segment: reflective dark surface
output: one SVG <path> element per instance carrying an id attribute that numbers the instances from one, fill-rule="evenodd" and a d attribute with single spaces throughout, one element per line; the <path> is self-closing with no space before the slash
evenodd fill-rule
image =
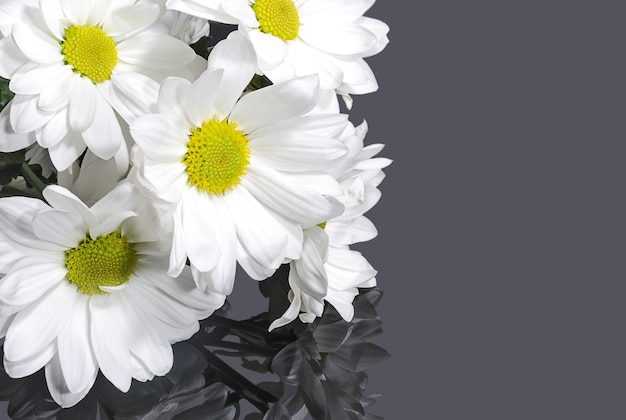
<path id="1" fill-rule="evenodd" d="M 374 342 L 382 333 L 382 322 L 375 309 L 382 296 L 381 289 L 374 288 L 361 291 L 355 302 L 355 316 L 352 322 L 345 322 L 331 306 L 313 324 L 304 324 L 298 321 L 269 333 L 267 329 L 271 321 L 268 314 L 286 303 L 281 299 L 269 297 L 269 311 L 245 320 L 230 319 L 228 305 L 201 323 L 200 330 L 191 339 L 173 345 L 174 365 L 168 374 L 144 383 L 134 380 L 128 393 L 121 393 L 100 374 L 88 395 L 74 407 L 62 409 L 50 397 L 42 371 L 25 378 L 15 379 L 8 377 L 4 371 L 0 372 L 0 400 L 8 402 L 5 417 L 16 420 L 35 419 L 160 419 L 244 419 L 249 420 L 306 418 L 321 419 L 376 419 L 381 418 L 368 413 L 368 408 L 381 395 L 368 393 L 367 369 L 387 358 L 390 354 Z M 262 290 L 275 290 L 286 278 L 284 269 L 279 272 L 260 286 Z"/>

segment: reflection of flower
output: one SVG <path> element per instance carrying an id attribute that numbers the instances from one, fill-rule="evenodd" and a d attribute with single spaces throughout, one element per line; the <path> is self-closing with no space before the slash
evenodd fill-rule
<path id="1" fill-rule="evenodd" d="M 388 357 L 388 353 L 377 345 L 370 342 L 382 332 L 380 319 L 376 313 L 375 306 L 381 295 L 377 289 L 372 289 L 355 300 L 355 314 L 352 323 L 346 322 L 338 313 L 331 309 L 315 322 L 296 330 L 297 340 L 283 348 L 273 359 L 271 368 L 285 384 L 297 387 L 296 393 L 287 398 L 281 398 L 281 402 L 292 414 L 301 411 L 303 404 L 315 419 L 363 419 L 376 418 L 365 413 L 365 407 L 372 402 L 372 397 L 364 395 L 367 379 L 366 369 Z"/>
<path id="2" fill-rule="evenodd" d="M 119 390 L 128 391 L 132 378 L 142 381 L 167 373 L 172 365 L 171 343 L 187 339 L 199 328 L 198 320 L 205 318 L 224 303 L 224 295 L 201 293 L 195 286 L 188 269 L 177 280 L 167 276 L 167 251 L 160 240 L 159 220 L 155 208 L 129 184 L 122 184 L 90 208 L 62 187 L 50 186 L 43 191 L 49 206 L 41 200 L 21 197 L 7 197 L 0 200 L 0 246 L 3 256 L 0 272 L 6 273 L 0 285 L 2 335 L 6 334 L 4 364 L 6 371 L 13 377 L 25 377 L 44 367 L 49 388 L 56 402 L 65 407 L 74 405 L 84 397 L 92 386 L 99 369 Z"/>
<path id="3" fill-rule="evenodd" d="M 135 382 L 127 393 L 123 393 L 112 386 L 106 379 L 99 377 L 93 388 L 81 402 L 69 409 L 62 409 L 50 399 L 43 374 L 37 374 L 21 379 L 9 378 L 4 371 L 0 371 L 0 400 L 9 401 L 8 413 L 12 420 L 39 419 L 80 420 L 103 419 L 128 420 L 169 420 L 181 417 L 195 419 L 231 420 L 235 418 L 236 408 L 227 402 L 228 390 L 221 382 L 208 382 L 204 374 L 208 364 L 205 359 L 195 347 L 183 342 L 173 345 L 174 363 L 172 370 L 166 375 L 145 383 Z"/>

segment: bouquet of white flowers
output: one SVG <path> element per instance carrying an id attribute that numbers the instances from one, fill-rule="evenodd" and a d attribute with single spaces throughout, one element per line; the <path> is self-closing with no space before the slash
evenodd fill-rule
<path id="1" fill-rule="evenodd" d="M 229 389 L 254 403 L 267 418 L 294 418 L 310 412 L 316 419 L 338 414 L 342 394 L 332 393 L 335 403 L 321 409 L 319 382 L 334 376 L 320 366 L 341 348 L 350 348 L 356 300 L 376 285 L 376 270 L 350 245 L 373 239 L 378 231 L 364 214 L 377 203 L 388 159 L 377 156 L 383 144 L 365 145 L 366 121 L 354 126 L 349 117 L 353 96 L 376 92 L 377 82 L 365 59 L 385 49 L 389 26 L 365 15 L 373 0 L 0 0 L 0 99 L 0 275 L 0 333 L 4 338 L 4 369 L 11 378 L 25 378 L 42 371 L 56 407 L 70 408 L 85 400 L 100 373 L 106 385 L 127 394 L 134 380 L 146 383 L 171 374 L 177 342 L 194 343 L 206 354 L 210 370 L 221 372 L 220 381 L 210 382 L 211 401 L 221 401 L 214 418 L 233 418 L 234 411 L 223 407 Z M 246 346 L 268 356 L 267 368 L 287 384 L 304 375 L 295 395 L 280 401 L 276 394 L 247 392 L 208 347 L 227 343 L 243 352 Z M 258 319 L 242 322 L 225 317 L 237 267 L 261 284 L 262 294 L 270 299 L 268 312 Z M 362 389 L 351 394 L 352 412 L 364 417 Z M 381 348 L 364 346 L 371 360 L 385 356 Z M 300 359 L 318 360 L 313 371 L 301 361 L 294 367 L 296 348 Z M 351 352 L 348 370 L 359 373 L 357 352 Z M 307 345 L 320 323 L 318 347 Z M 228 334 L 238 337 L 239 343 L 224 340 Z"/>

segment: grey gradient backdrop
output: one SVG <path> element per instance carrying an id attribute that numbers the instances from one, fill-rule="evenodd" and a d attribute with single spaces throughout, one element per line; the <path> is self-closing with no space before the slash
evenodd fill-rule
<path id="1" fill-rule="evenodd" d="M 448 420 L 467 419 L 492 420 L 620 420 L 626 418 L 626 368 L 624 251 L 626 238 L 624 184 L 626 70 L 624 20 L 626 8 L 623 1 L 379 0 L 366 15 L 386 21 L 391 27 L 389 46 L 378 56 L 368 59 L 379 81 L 380 91 L 356 98 L 350 120 L 358 124 L 365 117 L 371 127 L 365 142 L 387 144 L 381 155 L 394 159 L 381 186 L 383 198 L 368 214 L 380 230 L 377 238 L 358 247 L 379 272 L 378 280 L 385 294 L 379 308 L 385 331 L 378 343 L 391 352 L 392 358 L 370 370 L 369 392 L 385 394 L 371 411 L 388 419 Z M 237 282 L 231 301 L 241 316 L 252 315 L 263 309 L 253 282 Z"/>
<path id="2" fill-rule="evenodd" d="M 379 237 L 359 248 L 379 271 L 378 281 L 385 293 L 380 309 L 386 331 L 379 342 L 392 354 L 391 359 L 371 371 L 369 391 L 386 394 L 371 411 L 388 419 L 449 420 L 464 419 L 497 420 L 626 419 L 625 258 L 625 113 L 626 109 L 624 1 L 379 0 L 367 14 L 390 24 L 390 46 L 378 56 L 368 60 L 378 78 L 381 90 L 373 94 L 356 98 L 351 120 L 368 119 L 370 129 L 366 141 L 387 143 L 382 155 L 395 159 L 381 187 L 383 198 L 369 214 L 379 229 Z"/>
<path id="3" fill-rule="evenodd" d="M 390 24 L 390 45 L 380 54 L 368 60 L 381 85 L 377 93 L 355 97 L 351 120 L 357 124 L 365 117 L 370 127 L 365 143 L 386 143 L 381 155 L 394 159 L 381 186 L 382 200 L 367 214 L 380 231 L 377 238 L 358 247 L 379 272 L 377 278 L 385 293 L 379 308 L 385 332 L 378 342 L 392 354 L 390 359 L 370 370 L 369 392 L 385 394 L 370 411 L 387 419 L 448 420 L 620 420 L 626 418 L 626 358 L 625 267 L 626 211 L 625 186 L 626 38 L 624 1 L 378 0 L 367 14 Z"/>

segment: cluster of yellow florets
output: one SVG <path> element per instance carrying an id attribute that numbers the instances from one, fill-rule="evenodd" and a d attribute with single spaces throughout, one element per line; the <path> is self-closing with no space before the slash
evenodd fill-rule
<path id="1" fill-rule="evenodd" d="M 187 145 L 187 151 L 183 158 L 183 163 L 186 167 L 188 183 L 199 190 L 203 190 L 211 194 L 222 194 L 239 183 L 242 177 L 246 172 L 246 168 L 249 162 L 250 152 L 247 144 L 248 140 L 244 133 L 238 130 L 236 124 L 223 120 L 212 119 L 203 122 L 201 127 L 193 129 L 189 135 L 189 141 Z"/>
<path id="2" fill-rule="evenodd" d="M 259 23 L 259 27 L 260 31 L 274 36 L 286 41 L 295 39 L 298 35 L 300 24 L 298 12 L 292 0 L 257 0 L 251 6 Z"/>
<path id="3" fill-rule="evenodd" d="M 98 83 L 110 79 L 113 69 L 117 63 L 117 52 L 115 42 L 102 29 L 92 26 L 72 26 L 66 29 L 63 42 L 61 44 L 61 51 L 64 57 L 65 63 L 73 67 L 74 71 L 88 78 L 94 83 Z"/>
<path id="4" fill-rule="evenodd" d="M 128 281 L 135 268 L 137 257 L 132 245 L 117 231 L 94 239 L 88 237 L 76 247 L 66 251 L 65 265 L 68 271 L 66 277 L 72 284 L 76 285 L 79 291 L 85 294 L 92 295 L 105 293 L 98 286 L 118 286 Z"/>

